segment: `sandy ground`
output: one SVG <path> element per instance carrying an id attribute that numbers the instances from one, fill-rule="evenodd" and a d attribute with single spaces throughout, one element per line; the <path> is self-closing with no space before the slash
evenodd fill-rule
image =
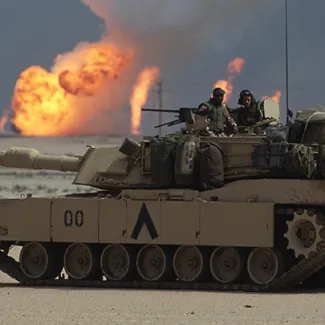
<path id="1" fill-rule="evenodd" d="M 15 281 L 0 272 L 0 325 L 41 324 L 56 325 L 89 324 L 93 325 L 136 324 L 170 325 L 175 324 L 218 324 L 222 325 L 233 324 L 298 324 L 325 324 L 324 293 L 276 294 L 262 294 L 178 291 L 151 291 L 129 290 L 46 288 L 21 288 L 15 285 Z M 0 197 L 16 197 L 24 193 L 31 192 L 35 195 L 49 195 L 66 193 L 70 191 L 81 191 L 85 189 L 71 185 L 73 174 L 65 173 L 18 170 L 0 167 Z M 44 153 L 65 154 L 84 154 L 87 144 L 98 146 L 108 146 L 121 143 L 123 139 L 112 139 L 104 137 L 95 137 L 75 138 L 71 137 L 58 139 L 8 138 L 0 138 L 0 150 L 5 150 L 12 146 L 34 147 Z M 19 251 L 14 249 L 11 255 L 18 258 Z"/>

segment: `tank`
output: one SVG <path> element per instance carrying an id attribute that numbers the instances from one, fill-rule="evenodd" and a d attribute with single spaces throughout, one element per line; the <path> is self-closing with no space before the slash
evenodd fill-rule
<path id="1" fill-rule="evenodd" d="M 28 195 L 15 199 L 0 199 L 0 269 L 23 285 L 74 286 L 82 287 L 180 289 L 211 290 L 282 291 L 296 287 L 322 273 L 325 260 L 325 183 L 323 175 L 323 144 L 304 144 L 302 135 L 294 144 L 281 137 L 272 137 L 277 127 L 281 130 L 293 127 L 280 125 L 276 119 L 271 131 L 260 134 L 249 133 L 226 137 L 200 136 L 195 132 L 203 129 L 198 127 L 171 134 L 164 137 L 145 137 L 139 143 L 127 137 L 121 146 L 110 148 L 89 147 L 83 156 L 44 155 L 31 148 L 12 148 L 0 154 L 0 166 L 33 169 L 49 169 L 77 173 L 73 183 L 99 189 L 93 193 L 71 193 L 63 196 L 35 197 Z M 308 117 L 302 120 L 300 134 L 315 126 Z M 14 260 L 9 253 L 12 246 L 21 246 L 19 261 Z M 195 117 L 190 124 L 196 124 Z M 211 187 L 203 188 L 204 183 Z"/>
<path id="2" fill-rule="evenodd" d="M 120 147 L 98 148 L 88 146 L 88 149 L 82 157 L 44 155 L 32 148 L 23 148 L 17 147 L 11 148 L 5 152 L 0 153 L 0 166 L 30 169 L 42 169 L 73 172 L 77 173 L 72 184 L 88 186 L 103 190 L 111 194 L 116 194 L 122 189 L 136 188 L 147 189 L 182 187 L 191 188 L 195 187 L 194 180 L 194 166 L 190 166 L 195 160 L 194 151 L 191 152 L 191 146 L 204 139 L 204 142 L 213 143 L 219 146 L 223 153 L 223 161 L 218 163 L 223 165 L 226 182 L 248 177 L 258 177 L 270 171 L 267 167 L 255 164 L 251 157 L 256 151 L 256 146 L 265 143 L 265 134 L 254 134 L 254 128 L 272 124 L 278 124 L 279 114 L 278 104 L 270 99 L 264 99 L 260 104 L 266 113 L 266 119 L 245 131 L 245 133 L 235 136 L 216 136 L 209 130 L 207 117 L 193 114 L 193 109 L 187 108 L 182 108 L 178 111 L 179 119 L 168 124 L 173 125 L 185 122 L 185 128 L 160 139 L 156 137 L 144 137 L 139 143 L 127 137 Z M 189 178 L 190 172 L 193 182 L 181 181 L 180 178 Z M 172 181 L 176 173 L 178 181 Z M 174 155 L 173 159 L 168 159 L 169 155 Z"/>

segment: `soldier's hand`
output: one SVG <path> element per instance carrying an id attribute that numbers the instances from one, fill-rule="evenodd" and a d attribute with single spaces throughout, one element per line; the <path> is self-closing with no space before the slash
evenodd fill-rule
<path id="1" fill-rule="evenodd" d="M 203 104 L 202 104 L 198 107 L 197 114 L 200 115 L 205 115 L 209 113 L 209 107 L 207 105 Z"/>
<path id="2" fill-rule="evenodd" d="M 237 125 L 234 125 L 233 128 L 233 132 L 234 134 L 238 134 L 239 130 Z"/>

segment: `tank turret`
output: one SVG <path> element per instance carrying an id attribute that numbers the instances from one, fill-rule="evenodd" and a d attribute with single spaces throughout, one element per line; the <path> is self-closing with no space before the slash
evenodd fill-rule
<path id="1" fill-rule="evenodd" d="M 255 134 L 247 133 L 231 136 L 203 136 L 194 132 L 171 134 L 164 137 L 144 137 L 141 141 L 137 142 L 127 137 L 121 146 L 96 148 L 90 145 L 83 156 L 52 155 L 43 154 L 32 148 L 14 147 L 0 153 L 0 166 L 15 168 L 55 170 L 64 172 L 68 171 L 77 173 L 72 184 L 88 186 L 114 193 L 118 190 L 132 188 L 142 189 L 155 188 L 192 188 L 197 186 L 197 181 L 206 170 L 211 170 L 217 166 L 221 167 L 222 181 L 226 182 L 253 177 L 268 177 L 271 168 L 279 168 L 289 147 L 286 143 L 286 127 L 277 124 L 267 128 L 265 134 Z M 194 119 L 190 109 L 184 109 L 188 112 L 183 114 L 180 120 L 187 122 L 187 130 L 196 125 L 204 126 L 203 122 L 198 120 L 202 117 L 197 115 Z M 273 115 L 265 114 L 269 118 L 259 123 L 261 124 L 277 123 L 276 109 L 273 109 Z M 206 161 L 202 148 L 207 145 L 214 149 L 206 149 L 211 156 Z M 316 114 L 323 122 L 325 114 Z M 211 166 L 202 167 L 207 161 L 211 161 Z M 270 107 L 270 103 L 264 102 L 264 109 Z M 216 149 L 222 153 L 222 159 L 216 153 Z M 270 148 L 270 137 L 273 144 Z M 308 110 L 304 113 L 309 116 Z M 277 106 L 272 103 L 273 108 Z M 300 113 L 298 119 L 302 118 Z M 212 158 L 214 154 L 216 158 Z"/>
<path id="2" fill-rule="evenodd" d="M 121 146 L 96 148 L 90 145 L 83 156 L 74 156 L 42 154 L 33 148 L 14 147 L 0 154 L 0 166 L 15 168 L 52 170 L 76 172 L 73 184 L 93 187 L 115 193 L 115 189 L 140 188 L 171 188 L 176 187 L 191 188 L 196 185 L 195 175 L 199 164 L 196 149 L 203 143 L 209 143 L 218 148 L 222 154 L 222 159 L 214 162 L 214 164 L 222 167 L 222 182 L 249 176 L 259 176 L 268 170 L 262 166 L 254 167 L 252 161 L 252 156 L 256 146 L 265 143 L 266 136 L 247 133 L 229 137 L 220 137 L 208 133 L 204 137 L 200 131 L 208 129 L 208 120 L 204 117 L 195 114 L 195 108 L 182 108 L 178 111 L 174 110 L 171 112 L 178 113 L 178 119 L 166 124 L 173 125 L 180 123 L 185 123 L 185 131 L 160 138 L 156 137 L 144 137 L 141 141 L 137 142 L 129 138 L 125 139 Z M 264 110 L 269 107 L 273 108 L 272 114 L 264 114 L 270 118 L 261 123 L 266 125 L 275 120 L 274 114 L 277 118 L 276 105 L 265 101 L 260 105 L 264 105 Z"/>
<path id="3" fill-rule="evenodd" d="M 43 154 L 32 148 L 14 147 L 0 153 L 0 166 L 13 168 L 53 170 L 65 172 L 77 172 L 72 184 L 92 187 L 116 193 L 116 189 L 139 188 L 161 188 L 176 187 L 191 188 L 194 183 L 196 153 L 194 149 L 202 142 L 215 144 L 223 153 L 223 160 L 214 163 L 225 169 L 226 178 L 233 177 L 242 177 L 249 174 L 260 174 L 264 168 L 253 168 L 251 157 L 255 145 L 263 143 L 265 136 L 218 137 L 201 137 L 189 134 L 180 134 L 161 138 L 155 137 L 145 137 L 138 142 L 126 137 L 121 146 L 111 147 L 89 147 L 83 156 L 72 156 Z"/>

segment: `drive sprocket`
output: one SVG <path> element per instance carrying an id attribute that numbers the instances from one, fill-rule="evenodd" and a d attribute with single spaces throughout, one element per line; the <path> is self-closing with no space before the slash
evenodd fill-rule
<path id="1" fill-rule="evenodd" d="M 312 253 L 317 253 L 317 247 L 323 240 L 321 236 L 321 231 L 324 226 L 317 223 L 317 214 L 306 210 L 301 213 L 294 212 L 294 217 L 292 221 L 287 221 L 288 231 L 283 235 L 288 241 L 287 249 L 293 250 L 296 258 L 300 256 L 304 256 L 307 260 L 311 252 Z"/>

